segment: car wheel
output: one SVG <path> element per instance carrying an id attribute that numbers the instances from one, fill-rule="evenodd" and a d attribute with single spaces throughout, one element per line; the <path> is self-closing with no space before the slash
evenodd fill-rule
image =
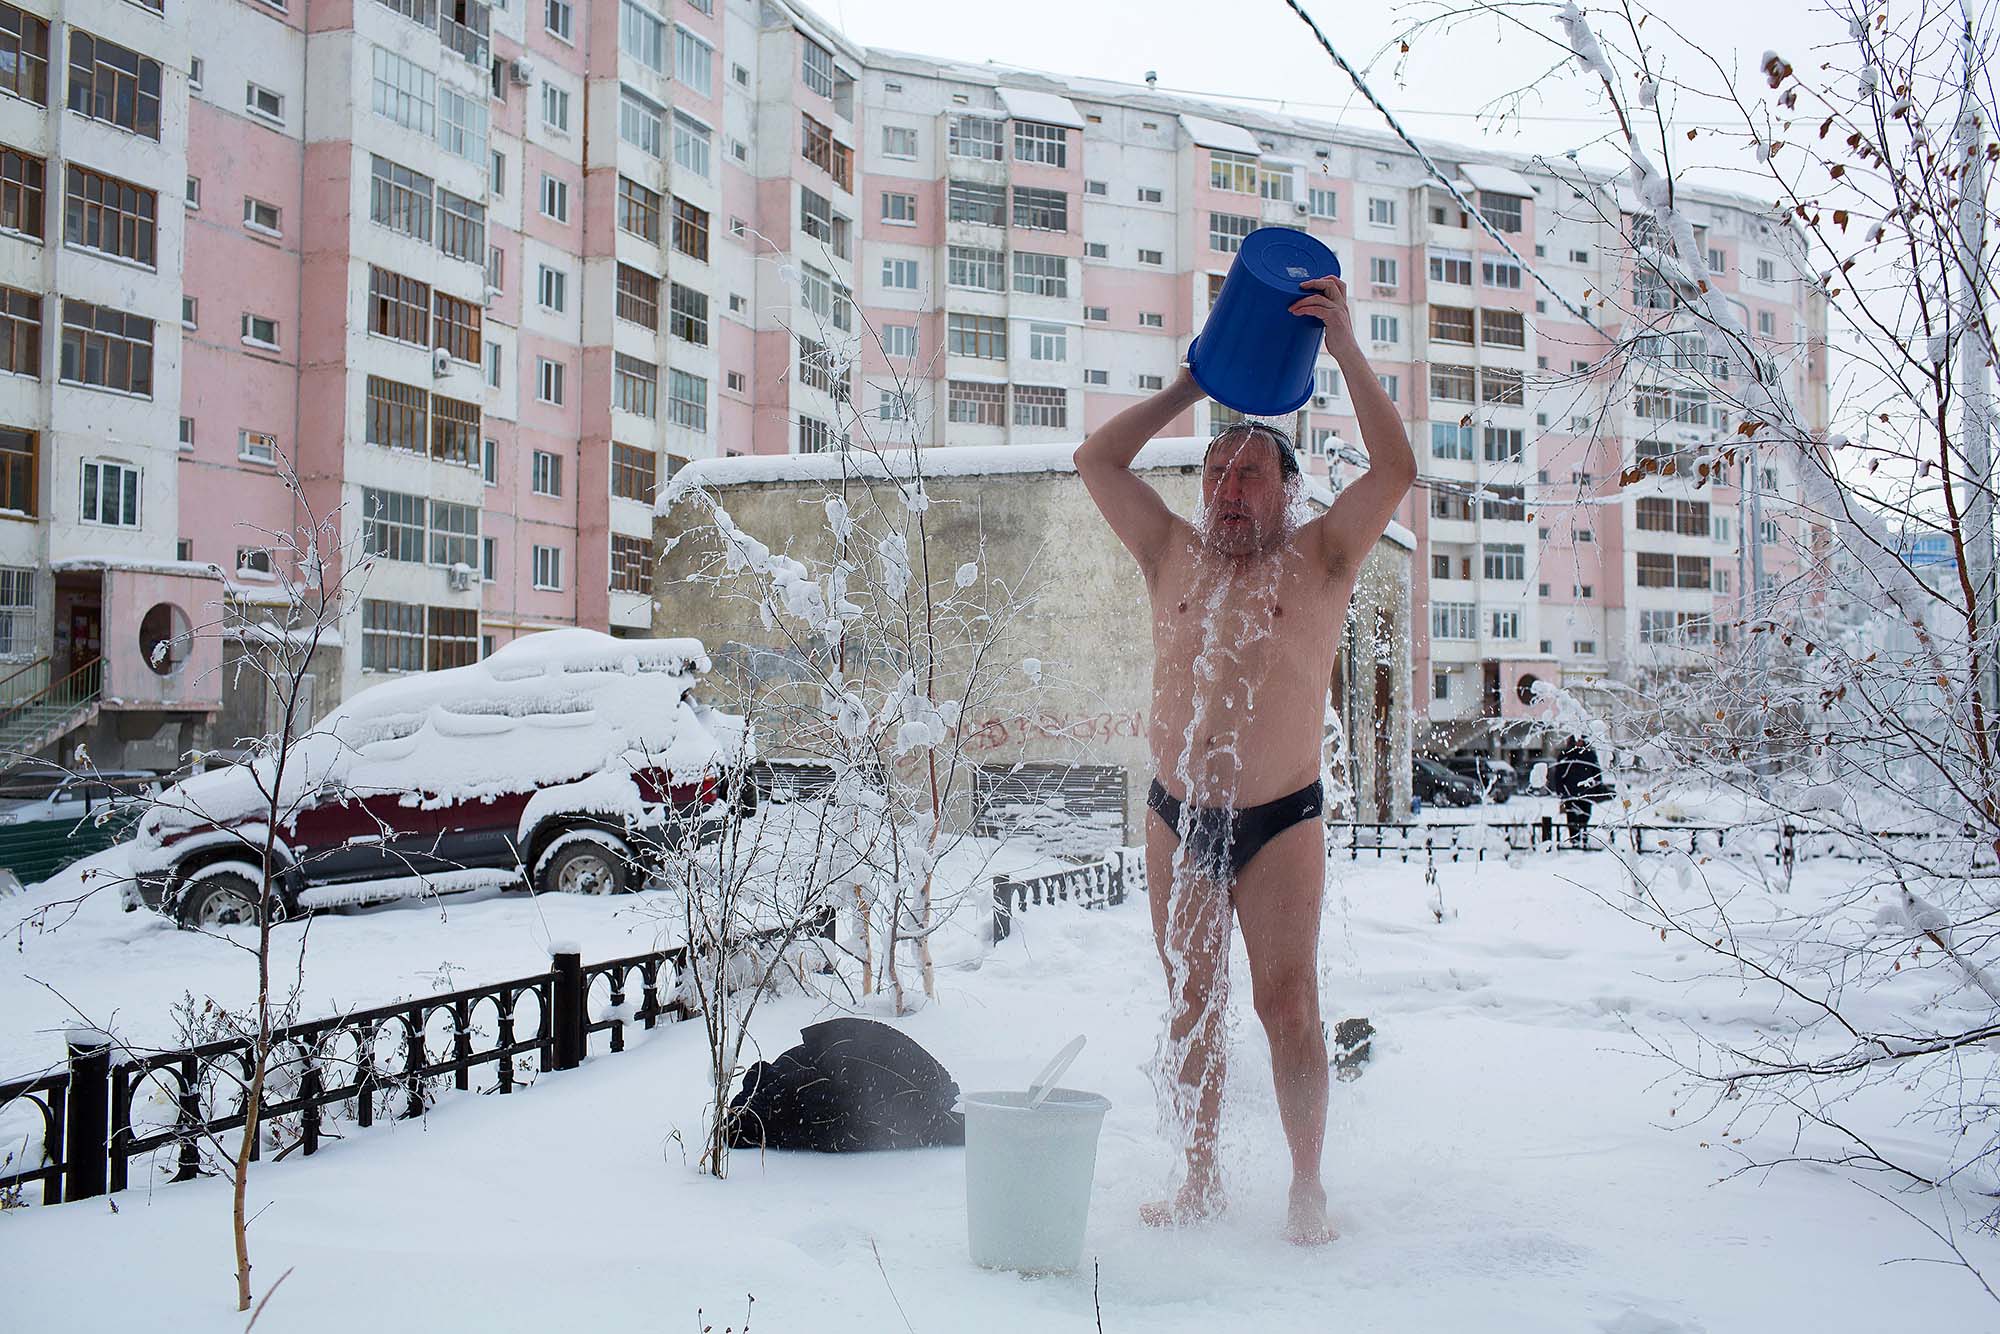
<path id="1" fill-rule="evenodd" d="M 566 845 L 550 858 L 543 869 L 541 890 L 545 893 L 613 894 L 627 892 L 631 855 L 624 847 L 589 837 Z"/>
<path id="2" fill-rule="evenodd" d="M 236 872 L 223 872 L 198 879 L 184 891 L 178 916 L 183 925 L 194 929 L 207 930 L 234 925 L 255 925 L 258 920 L 259 885 L 247 875 Z"/>

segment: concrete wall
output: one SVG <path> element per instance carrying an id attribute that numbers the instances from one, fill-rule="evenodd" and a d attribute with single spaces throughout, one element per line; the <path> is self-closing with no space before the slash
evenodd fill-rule
<path id="1" fill-rule="evenodd" d="M 978 561 L 981 579 L 965 597 L 990 614 L 1017 604 L 972 682 L 971 700 L 959 725 L 968 762 L 980 765 L 1035 761 L 1123 767 L 1127 775 L 1126 838 L 1139 837 L 1152 764 L 1145 734 L 1151 683 L 1151 643 L 1144 581 L 1072 471 L 956 475 L 929 479 L 928 544 L 933 587 L 940 598 L 953 592 L 953 575 L 963 562 Z M 1410 805 L 1410 551 L 1385 537 L 1367 560 L 1358 583 L 1339 680 L 1362 819 L 1403 818 Z M 682 498 L 660 517 L 656 529 L 655 634 L 700 637 L 715 660 L 718 692 L 741 680 L 746 645 L 791 652 L 784 633 L 764 628 L 749 575 L 694 581 L 692 576 L 713 571 L 718 549 L 708 507 L 698 498 Z M 707 490 L 743 531 L 821 571 L 832 553 L 822 505 L 839 483 L 790 479 L 723 482 Z M 1179 513 L 1192 510 L 1200 482 L 1196 467 L 1147 469 L 1145 477 Z M 902 514 L 892 483 L 848 482 L 850 507 L 870 528 L 869 514 Z M 761 738 L 767 758 L 802 752 L 767 734 Z M 1038 689 L 1020 666 L 1031 657 L 1042 664 Z M 1378 661 L 1384 696 L 1375 699 Z M 873 552 L 872 534 L 859 548 Z"/>

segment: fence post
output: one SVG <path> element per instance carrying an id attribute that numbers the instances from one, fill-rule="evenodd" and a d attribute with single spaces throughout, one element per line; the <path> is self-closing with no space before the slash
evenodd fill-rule
<path id="1" fill-rule="evenodd" d="M 1546 846 L 1554 845 L 1554 818 L 1546 813 L 1539 817 L 1539 841 Z"/>
<path id="2" fill-rule="evenodd" d="M 1796 854 L 1795 837 L 1797 830 L 1793 825 L 1787 823 L 1782 826 L 1781 864 L 1788 881 L 1793 872 Z"/>
<path id="3" fill-rule="evenodd" d="M 584 1054 L 586 1014 L 586 999 L 580 953 L 562 948 L 553 954 L 553 973 L 551 1031 L 553 1041 L 552 1068 L 558 1070 L 574 1069 L 580 1064 Z"/>
<path id="4" fill-rule="evenodd" d="M 1003 876 L 995 875 L 993 879 L 993 938 L 996 945 L 1010 937 L 1011 932 L 1012 904 L 1012 882 Z"/>
<path id="5" fill-rule="evenodd" d="M 67 1202 L 104 1195 L 107 1189 L 111 1056 L 110 1037 L 96 1029 L 72 1029 L 67 1034 L 69 1081 L 65 1112 L 63 1200 Z"/>

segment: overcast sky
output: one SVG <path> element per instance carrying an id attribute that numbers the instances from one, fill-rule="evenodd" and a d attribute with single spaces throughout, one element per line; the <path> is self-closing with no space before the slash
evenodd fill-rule
<path id="1" fill-rule="evenodd" d="M 1161 89 L 1238 98 L 1275 99 L 1300 114 L 1377 130 L 1385 128 L 1379 114 L 1362 101 L 1283 0 L 1007 0 L 1003 4 L 939 0 L 806 0 L 857 43 L 923 54 L 1137 82 L 1154 69 Z M 1359 68 L 1376 62 L 1368 80 L 1382 99 L 1418 136 L 1522 151 L 1558 153 L 1587 144 L 1607 128 L 1600 104 L 1576 69 L 1543 79 L 1561 52 L 1522 27 L 1557 36 L 1556 6 L 1512 5 L 1510 25 L 1484 17 L 1413 49 L 1400 85 L 1384 47 L 1421 11 L 1382 3 L 1305 0 L 1305 7 L 1347 59 Z M 1660 15 L 1736 70 L 1754 93 L 1765 92 L 1755 73 L 1764 49 L 1778 49 L 1800 67 L 1819 63 L 1807 43 L 1844 35 L 1844 28 L 1807 0 L 1660 0 Z M 1526 84 L 1540 85 L 1519 123 L 1495 133 L 1474 116 L 1487 102 Z M 1681 141 L 1680 150 L 1710 161 L 1750 163 L 1742 149 Z M 1721 123 L 1717 109 L 1683 105 L 1675 110 L 1685 124 Z M 1611 36 L 1619 14 L 1586 4 L 1586 12 Z M 1688 71 L 1688 80 L 1707 86 L 1720 82 L 1712 66 Z M 1616 161 L 1601 148 L 1589 157 L 1608 166 Z"/>

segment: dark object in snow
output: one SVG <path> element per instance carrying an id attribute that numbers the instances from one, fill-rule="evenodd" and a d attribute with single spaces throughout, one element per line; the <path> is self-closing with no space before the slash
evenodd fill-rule
<path id="1" fill-rule="evenodd" d="M 1335 1030 L 1332 1046 L 1332 1063 L 1339 1079 L 1348 1080 L 1359 1078 L 1371 1055 L 1371 1040 L 1376 1030 L 1365 1016 L 1340 1020 Z"/>
<path id="2" fill-rule="evenodd" d="M 964 1144 L 964 1116 L 952 1109 L 960 1091 L 943 1066 L 901 1031 L 878 1021 L 841 1017 L 804 1028 L 801 1043 L 770 1061 L 753 1063 L 730 1107 L 737 1115 L 731 1135 L 731 1147 L 811 1150 L 830 1153 Z"/>

